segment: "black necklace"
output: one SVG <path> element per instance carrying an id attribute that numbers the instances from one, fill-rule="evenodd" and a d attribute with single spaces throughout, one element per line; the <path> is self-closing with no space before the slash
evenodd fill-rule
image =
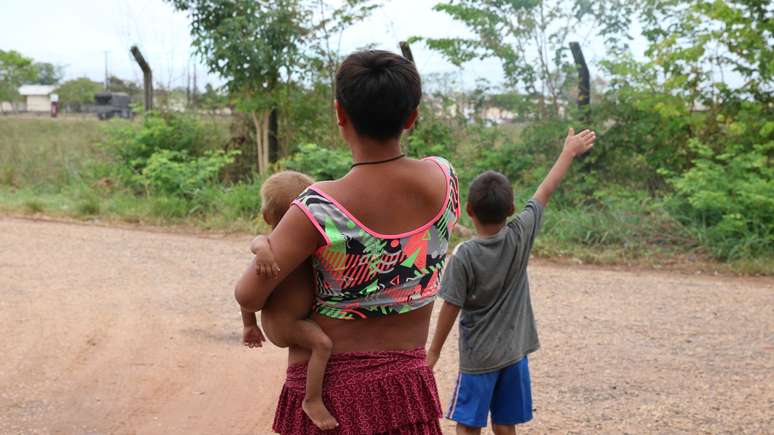
<path id="1" fill-rule="evenodd" d="M 382 160 L 375 161 L 371 161 L 359 162 L 351 164 L 351 169 L 357 166 L 364 165 L 369 165 L 380 164 L 389 162 L 397 160 L 406 156 L 403 152 L 400 155 L 390 158 Z"/>

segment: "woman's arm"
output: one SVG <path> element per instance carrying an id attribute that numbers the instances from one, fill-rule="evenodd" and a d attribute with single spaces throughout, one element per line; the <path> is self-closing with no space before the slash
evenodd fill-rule
<path id="1" fill-rule="evenodd" d="M 253 258 L 236 285 L 235 292 L 235 298 L 244 311 L 258 311 L 263 307 L 272 291 L 288 274 L 294 270 L 316 251 L 321 241 L 321 236 L 315 227 L 298 207 L 292 205 L 269 237 L 274 257 L 279 268 L 278 274 L 274 277 L 259 276 L 256 272 L 255 258 Z"/>

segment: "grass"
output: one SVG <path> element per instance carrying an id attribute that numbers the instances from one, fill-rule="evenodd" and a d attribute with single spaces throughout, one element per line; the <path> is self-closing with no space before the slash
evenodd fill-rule
<path id="1" fill-rule="evenodd" d="M 89 162 L 100 158 L 101 153 L 97 145 L 104 135 L 101 122 L 96 119 L 80 118 L 74 119 L 60 118 L 56 119 L 31 117 L 3 116 L 0 120 L 0 183 L 5 185 L 20 186 L 53 184 L 64 185 L 80 179 L 88 169 Z"/>
<path id="2" fill-rule="evenodd" d="M 103 127 L 110 124 L 91 119 L 0 117 L 0 212 L 46 215 L 79 219 L 96 219 L 157 226 L 170 225 L 225 232 L 254 233 L 269 230 L 259 219 L 261 180 L 231 185 L 210 185 L 186 199 L 172 195 L 147 195 L 127 190 L 101 175 L 108 161 L 99 145 L 106 134 Z M 659 202 L 635 192 L 604 194 L 592 199 L 594 205 L 564 206 L 558 196 L 546 211 L 542 231 L 535 245 L 535 255 L 604 265 L 627 264 L 657 267 L 678 263 L 686 264 L 703 263 L 720 270 L 744 274 L 774 275 L 774 257 L 743 258 L 723 264 L 713 261 L 695 234 L 675 220 Z"/>

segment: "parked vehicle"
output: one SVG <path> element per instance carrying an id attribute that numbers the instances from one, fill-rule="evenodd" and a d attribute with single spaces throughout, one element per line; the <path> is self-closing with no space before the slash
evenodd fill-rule
<path id="1" fill-rule="evenodd" d="M 124 118 L 131 118 L 132 114 L 130 106 L 130 99 L 129 94 L 117 92 L 102 92 L 95 94 L 96 110 L 97 115 L 100 120 L 105 120 L 117 116 Z"/>

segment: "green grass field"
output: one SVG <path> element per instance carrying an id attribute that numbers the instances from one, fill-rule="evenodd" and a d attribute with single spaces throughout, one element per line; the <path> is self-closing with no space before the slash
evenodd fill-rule
<path id="1" fill-rule="evenodd" d="M 4 116 L 0 118 L 0 184 L 14 186 L 40 186 L 50 184 L 68 184 L 81 178 L 89 162 L 100 158 L 100 153 L 97 145 L 103 136 L 103 124 L 95 118 L 61 118 L 55 119 L 39 117 Z"/>
<path id="2" fill-rule="evenodd" d="M 258 221 L 260 180 L 232 185 L 214 184 L 198 194 L 198 200 L 188 201 L 169 195 L 153 195 L 129 191 L 115 184 L 105 173 L 109 158 L 100 145 L 111 123 L 127 123 L 121 119 L 105 122 L 87 118 L 45 118 L 7 116 L 0 118 L 0 212 L 20 214 L 39 214 L 80 219 L 93 219 L 155 225 L 172 225 L 228 232 L 254 233 L 268 229 Z M 749 258 L 725 264 L 713 262 L 703 250 L 695 237 L 659 207 L 647 206 L 648 201 L 628 203 L 620 200 L 615 206 L 604 209 L 591 207 L 563 208 L 553 202 L 547 211 L 542 233 L 536 242 L 535 253 L 539 256 L 593 264 L 624 264 L 651 267 L 680 264 L 689 268 L 701 268 L 752 274 L 774 274 L 774 258 Z"/>

